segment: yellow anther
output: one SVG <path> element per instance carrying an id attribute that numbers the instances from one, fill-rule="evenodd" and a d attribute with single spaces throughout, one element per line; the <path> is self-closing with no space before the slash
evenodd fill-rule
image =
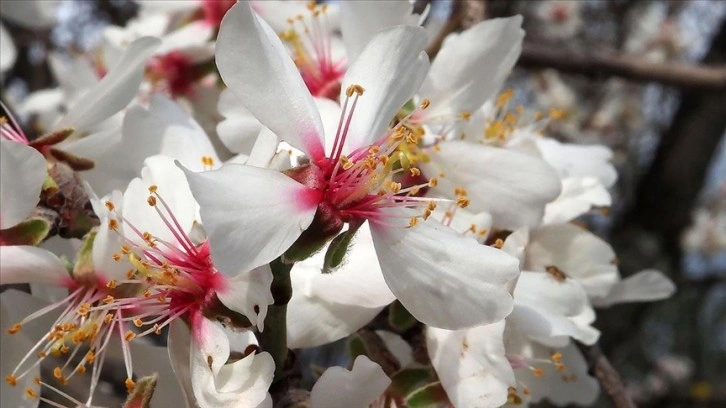
<path id="1" fill-rule="evenodd" d="M 128 343 L 136 338 L 136 334 L 133 331 L 129 330 L 124 334 L 124 338 Z"/>
<path id="2" fill-rule="evenodd" d="M 560 372 L 564 372 L 566 369 L 565 365 L 561 363 L 556 363 L 555 366 L 556 370 Z"/>
<path id="3" fill-rule="evenodd" d="M 114 253 L 112 256 L 112 259 L 115 261 L 120 261 L 122 259 L 122 255 L 118 253 Z"/>
<path id="4" fill-rule="evenodd" d="M 136 270 L 134 269 L 129 269 L 126 273 L 127 280 L 128 279 L 132 279 L 136 273 Z"/>
<path id="5" fill-rule="evenodd" d="M 309 1 L 306 5 L 306 6 L 309 11 L 313 11 L 316 7 L 316 2 L 314 1 Z"/>
<path id="6" fill-rule="evenodd" d="M 544 371 L 542 369 L 538 368 L 537 368 L 533 370 L 533 375 L 536 377 L 542 377 L 544 375 Z"/>
<path id="7" fill-rule="evenodd" d="M 434 187 L 438 184 L 438 180 L 435 178 L 431 178 L 428 183 L 429 188 L 430 187 Z"/>
<path id="8" fill-rule="evenodd" d="M 105 286 L 110 289 L 115 289 L 117 286 L 117 281 L 112 279 L 107 282 Z"/>
<path id="9" fill-rule="evenodd" d="M 480 237 L 482 237 L 487 234 L 488 230 L 489 229 L 483 228 L 479 230 L 477 234 Z"/>
<path id="10" fill-rule="evenodd" d="M 79 374 L 84 374 L 86 371 L 86 367 L 84 365 L 80 365 L 76 367 L 75 371 Z"/>
<path id="11" fill-rule="evenodd" d="M 531 395 L 531 390 L 529 388 L 525 387 L 524 387 L 522 391 L 523 394 L 526 395 Z"/>
<path id="12" fill-rule="evenodd" d="M 91 307 L 92 306 L 88 303 L 84 303 L 80 305 L 77 311 L 77 313 L 81 316 L 87 316 L 90 311 Z"/>
<path id="13" fill-rule="evenodd" d="M 91 364 L 94 362 L 96 357 L 94 352 L 91 350 L 87 352 L 85 356 L 86 363 Z"/>
<path id="14" fill-rule="evenodd" d="M 37 399 L 38 395 L 36 391 L 29 387 L 25 389 L 25 396 L 30 399 Z"/>
<path id="15" fill-rule="evenodd" d="M 545 267 L 545 271 L 552 276 L 555 280 L 559 282 L 563 282 L 567 279 L 567 275 L 557 267 L 553 265 Z"/>
<path id="16" fill-rule="evenodd" d="M 12 334 L 16 334 L 18 332 L 22 329 L 22 325 L 21 323 L 17 323 L 15 324 L 7 330 L 8 333 L 12 335 Z"/>
<path id="17" fill-rule="evenodd" d="M 47 355 L 48 354 L 44 351 L 40 351 L 37 353 L 37 357 L 42 359 L 43 357 L 44 359 Z"/>
<path id="18" fill-rule="evenodd" d="M 127 390 L 129 393 L 133 391 L 135 387 L 136 384 L 135 383 L 131 378 L 127 378 L 125 381 L 125 385 Z"/>
<path id="19" fill-rule="evenodd" d="M 136 327 L 141 328 L 144 324 L 142 320 L 143 319 L 137 318 L 136 317 L 133 321 L 133 323 Z"/>
<path id="20" fill-rule="evenodd" d="M 503 108 L 509 101 L 512 97 L 514 93 L 513 89 L 509 88 L 504 91 L 499 95 L 497 99 L 496 106 L 499 109 Z"/>
<path id="21" fill-rule="evenodd" d="M 417 186 L 411 186 L 408 195 L 412 196 L 416 196 L 420 192 L 420 188 Z"/>
<path id="22" fill-rule="evenodd" d="M 38 376 L 37 376 L 33 378 L 33 383 L 37 385 L 41 385 L 41 378 Z"/>
<path id="23" fill-rule="evenodd" d="M 427 109 L 430 105 L 430 100 L 425 98 L 426 99 L 423 99 L 420 105 L 420 108 L 423 109 Z"/>
<path id="24" fill-rule="evenodd" d="M 401 183 L 393 182 L 395 181 L 390 181 L 388 184 L 389 190 L 395 194 L 399 192 L 402 186 Z"/>
<path id="25" fill-rule="evenodd" d="M 126 246 L 127 245 L 122 245 L 120 248 L 122 253 L 128 255 L 131 251 L 130 247 Z"/>
<path id="26" fill-rule="evenodd" d="M 415 227 L 418 223 L 418 218 L 416 217 L 412 217 L 409 222 L 409 227 Z"/>
<path id="27" fill-rule="evenodd" d="M 105 204 L 106 208 L 110 211 L 114 211 L 115 209 L 115 208 L 114 204 L 110 201 L 106 201 Z"/>
<path id="28" fill-rule="evenodd" d="M 9 385 L 14 387 L 15 386 L 17 385 L 17 378 L 15 375 L 11 374 L 7 375 L 6 374 L 5 380 Z"/>
<path id="29" fill-rule="evenodd" d="M 561 362 L 562 356 L 563 355 L 559 352 L 556 352 L 552 354 L 551 359 L 553 362 L 557 363 Z"/>
<path id="30" fill-rule="evenodd" d="M 147 202 L 149 205 L 150 206 L 156 206 L 156 197 L 152 196 L 149 196 L 147 200 Z"/>
<path id="31" fill-rule="evenodd" d="M 423 217 L 424 220 L 426 220 L 432 215 L 432 211 L 428 209 L 427 208 L 424 212 Z"/>
<path id="32" fill-rule="evenodd" d="M 458 196 L 456 200 L 456 205 L 461 208 L 466 208 L 470 203 L 470 199 L 464 196 Z"/>
<path id="33" fill-rule="evenodd" d="M 419 176 L 421 175 L 421 170 L 415 167 L 411 167 L 409 170 L 410 173 L 412 177 Z"/>
<path id="34" fill-rule="evenodd" d="M 0 125 L 4 125 L 8 123 L 8 121 L 6 117 L 4 116 L 0 116 Z"/>
<path id="35" fill-rule="evenodd" d="M 62 371 L 60 367 L 55 367 L 53 371 L 53 375 L 56 379 L 60 379 L 63 378 Z"/>
<path id="36" fill-rule="evenodd" d="M 109 304 L 113 302 L 114 302 L 115 298 L 111 295 L 108 295 L 102 300 L 103 304 Z"/>
<path id="37" fill-rule="evenodd" d="M 499 249 L 503 248 L 504 242 L 501 238 L 497 238 L 494 243 L 493 246 Z"/>
<path id="38" fill-rule="evenodd" d="M 471 117 L 472 116 L 471 112 L 465 111 L 460 113 L 460 117 L 462 120 L 466 120 L 468 121 Z"/>
<path id="39" fill-rule="evenodd" d="M 561 109 L 551 108 L 548 113 L 550 118 L 555 120 L 563 118 L 565 116 L 565 112 Z"/>
<path id="40" fill-rule="evenodd" d="M 108 223 L 108 226 L 110 230 L 116 231 L 118 228 L 118 221 L 114 219 L 110 219 Z"/>
<path id="41" fill-rule="evenodd" d="M 428 210 L 433 211 L 437 208 L 437 203 L 434 201 L 432 200 L 428 202 L 427 207 Z"/>
<path id="42" fill-rule="evenodd" d="M 161 328 L 158 324 L 154 324 L 154 332 L 156 335 L 160 335 L 161 333 Z"/>
<path id="43" fill-rule="evenodd" d="M 61 354 L 66 354 L 70 351 L 70 347 L 64 344 L 60 347 L 60 350 Z"/>
<path id="44" fill-rule="evenodd" d="M 456 187 L 454 190 L 454 194 L 457 196 L 466 196 L 468 193 L 466 189 L 462 187 Z"/>
<path id="45" fill-rule="evenodd" d="M 380 147 L 376 145 L 372 145 L 368 150 L 368 152 L 375 155 L 376 154 L 380 152 Z"/>
<path id="46" fill-rule="evenodd" d="M 360 96 L 364 93 L 365 89 L 361 86 L 357 84 L 351 84 L 346 90 L 346 95 L 347 97 L 351 97 L 354 93 Z"/>
<path id="47" fill-rule="evenodd" d="M 151 185 L 148 187 L 148 191 L 153 194 L 154 193 L 157 191 L 158 187 L 157 185 Z"/>

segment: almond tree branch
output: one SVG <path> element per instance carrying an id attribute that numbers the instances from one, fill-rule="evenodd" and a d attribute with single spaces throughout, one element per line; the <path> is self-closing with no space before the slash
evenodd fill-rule
<path id="1" fill-rule="evenodd" d="M 580 343 L 576 343 L 588 362 L 590 373 L 597 378 L 602 388 L 609 397 L 615 408 L 637 408 L 632 399 L 628 394 L 624 386 L 623 380 L 619 374 L 612 366 L 597 344 L 590 346 L 584 345 Z"/>
<path id="2" fill-rule="evenodd" d="M 610 52 L 592 52 L 584 55 L 565 50 L 525 43 L 517 65 L 526 68 L 552 68 L 562 72 L 586 75 L 597 78 L 605 78 L 615 76 L 625 79 L 640 82 L 656 82 L 675 87 L 717 92 L 726 91 L 726 65 L 700 65 L 677 62 L 651 62 L 637 56 Z"/>

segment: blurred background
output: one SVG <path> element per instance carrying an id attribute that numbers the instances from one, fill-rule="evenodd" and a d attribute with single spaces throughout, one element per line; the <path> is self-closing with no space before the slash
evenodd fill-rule
<path id="1" fill-rule="evenodd" d="M 639 407 L 726 407 L 726 141 L 726 18 L 726 2 L 717 0 L 675 1 L 598 0 L 590 1 L 476 0 L 450 1 L 416 1 L 417 9 L 431 8 L 426 24 L 431 36 L 430 54 L 436 53 L 445 32 L 466 28 L 484 19 L 523 14 L 526 36 L 522 55 L 508 85 L 515 90 L 515 100 L 529 109 L 558 112 L 547 130 L 549 135 L 568 142 L 605 144 L 612 149 L 620 178 L 612 190 L 614 206 L 581 220 L 615 247 L 623 277 L 647 268 L 658 268 L 678 284 L 678 292 L 668 301 L 618 306 L 599 311 L 597 325 L 603 334 L 599 345 L 625 380 Z M 33 15 L 9 15 L 2 12 L 2 98 L 21 120 L 30 138 L 41 133 L 47 111 L 63 112 L 63 95 L 53 67 L 53 59 L 84 58 L 95 61 L 107 26 L 125 26 L 139 12 L 139 5 L 129 0 L 64 0 Z M 609 406 L 604 396 L 597 404 Z"/>

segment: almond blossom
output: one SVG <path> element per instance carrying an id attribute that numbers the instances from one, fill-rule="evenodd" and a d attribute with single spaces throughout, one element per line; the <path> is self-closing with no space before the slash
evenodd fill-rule
<path id="1" fill-rule="evenodd" d="M 377 254 L 386 282 L 391 290 L 418 319 L 440 327 L 459 327 L 502 318 L 511 310 L 511 298 L 503 285 L 517 275 L 517 262 L 507 255 L 480 245 L 427 218 L 433 203 L 407 194 L 411 189 L 402 190 L 389 177 L 397 157 L 389 158 L 401 140 L 411 135 L 401 126 L 387 130 L 389 120 L 417 88 L 428 66 L 420 29 L 409 27 L 395 27 L 376 36 L 349 70 L 343 82 L 343 113 L 335 136 L 324 133 L 319 114 L 306 87 L 280 41 L 268 26 L 253 14 L 247 3 L 237 3 L 224 18 L 217 45 L 217 62 L 223 79 L 261 122 L 292 145 L 307 154 L 311 164 L 292 169 L 285 174 L 266 169 L 229 164 L 216 171 L 201 173 L 186 172 L 191 188 L 200 204 L 202 219 L 210 236 L 213 258 L 220 268 L 231 266 L 250 268 L 269 262 L 284 253 L 300 239 L 293 251 L 306 251 L 310 240 L 327 240 L 338 234 L 347 222 L 349 238 L 365 221 L 369 222 Z M 224 262 L 222 253 L 233 253 L 232 245 L 248 235 L 254 230 L 253 257 L 239 256 Z M 273 76 L 275 81 L 258 81 Z"/>

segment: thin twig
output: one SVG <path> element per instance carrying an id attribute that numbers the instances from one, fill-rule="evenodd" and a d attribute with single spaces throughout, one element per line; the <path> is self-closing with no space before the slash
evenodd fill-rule
<path id="1" fill-rule="evenodd" d="M 587 360 L 591 374 L 595 376 L 603 389 L 609 397 L 615 408 L 637 408 L 632 399 L 628 394 L 621 377 L 611 364 L 597 344 L 590 346 L 584 345 L 580 343 L 576 343 L 578 347 Z"/>
<path id="2" fill-rule="evenodd" d="M 526 68 L 552 68 L 562 72 L 582 74 L 592 77 L 610 77 L 615 76 L 634 81 L 645 82 L 657 82 L 675 87 L 697 89 L 719 92 L 726 90 L 726 65 L 715 65 L 711 66 L 681 63 L 672 61 L 659 63 L 649 61 L 637 56 L 617 53 L 593 52 L 584 55 L 564 50 L 525 43 L 517 65 Z"/>

